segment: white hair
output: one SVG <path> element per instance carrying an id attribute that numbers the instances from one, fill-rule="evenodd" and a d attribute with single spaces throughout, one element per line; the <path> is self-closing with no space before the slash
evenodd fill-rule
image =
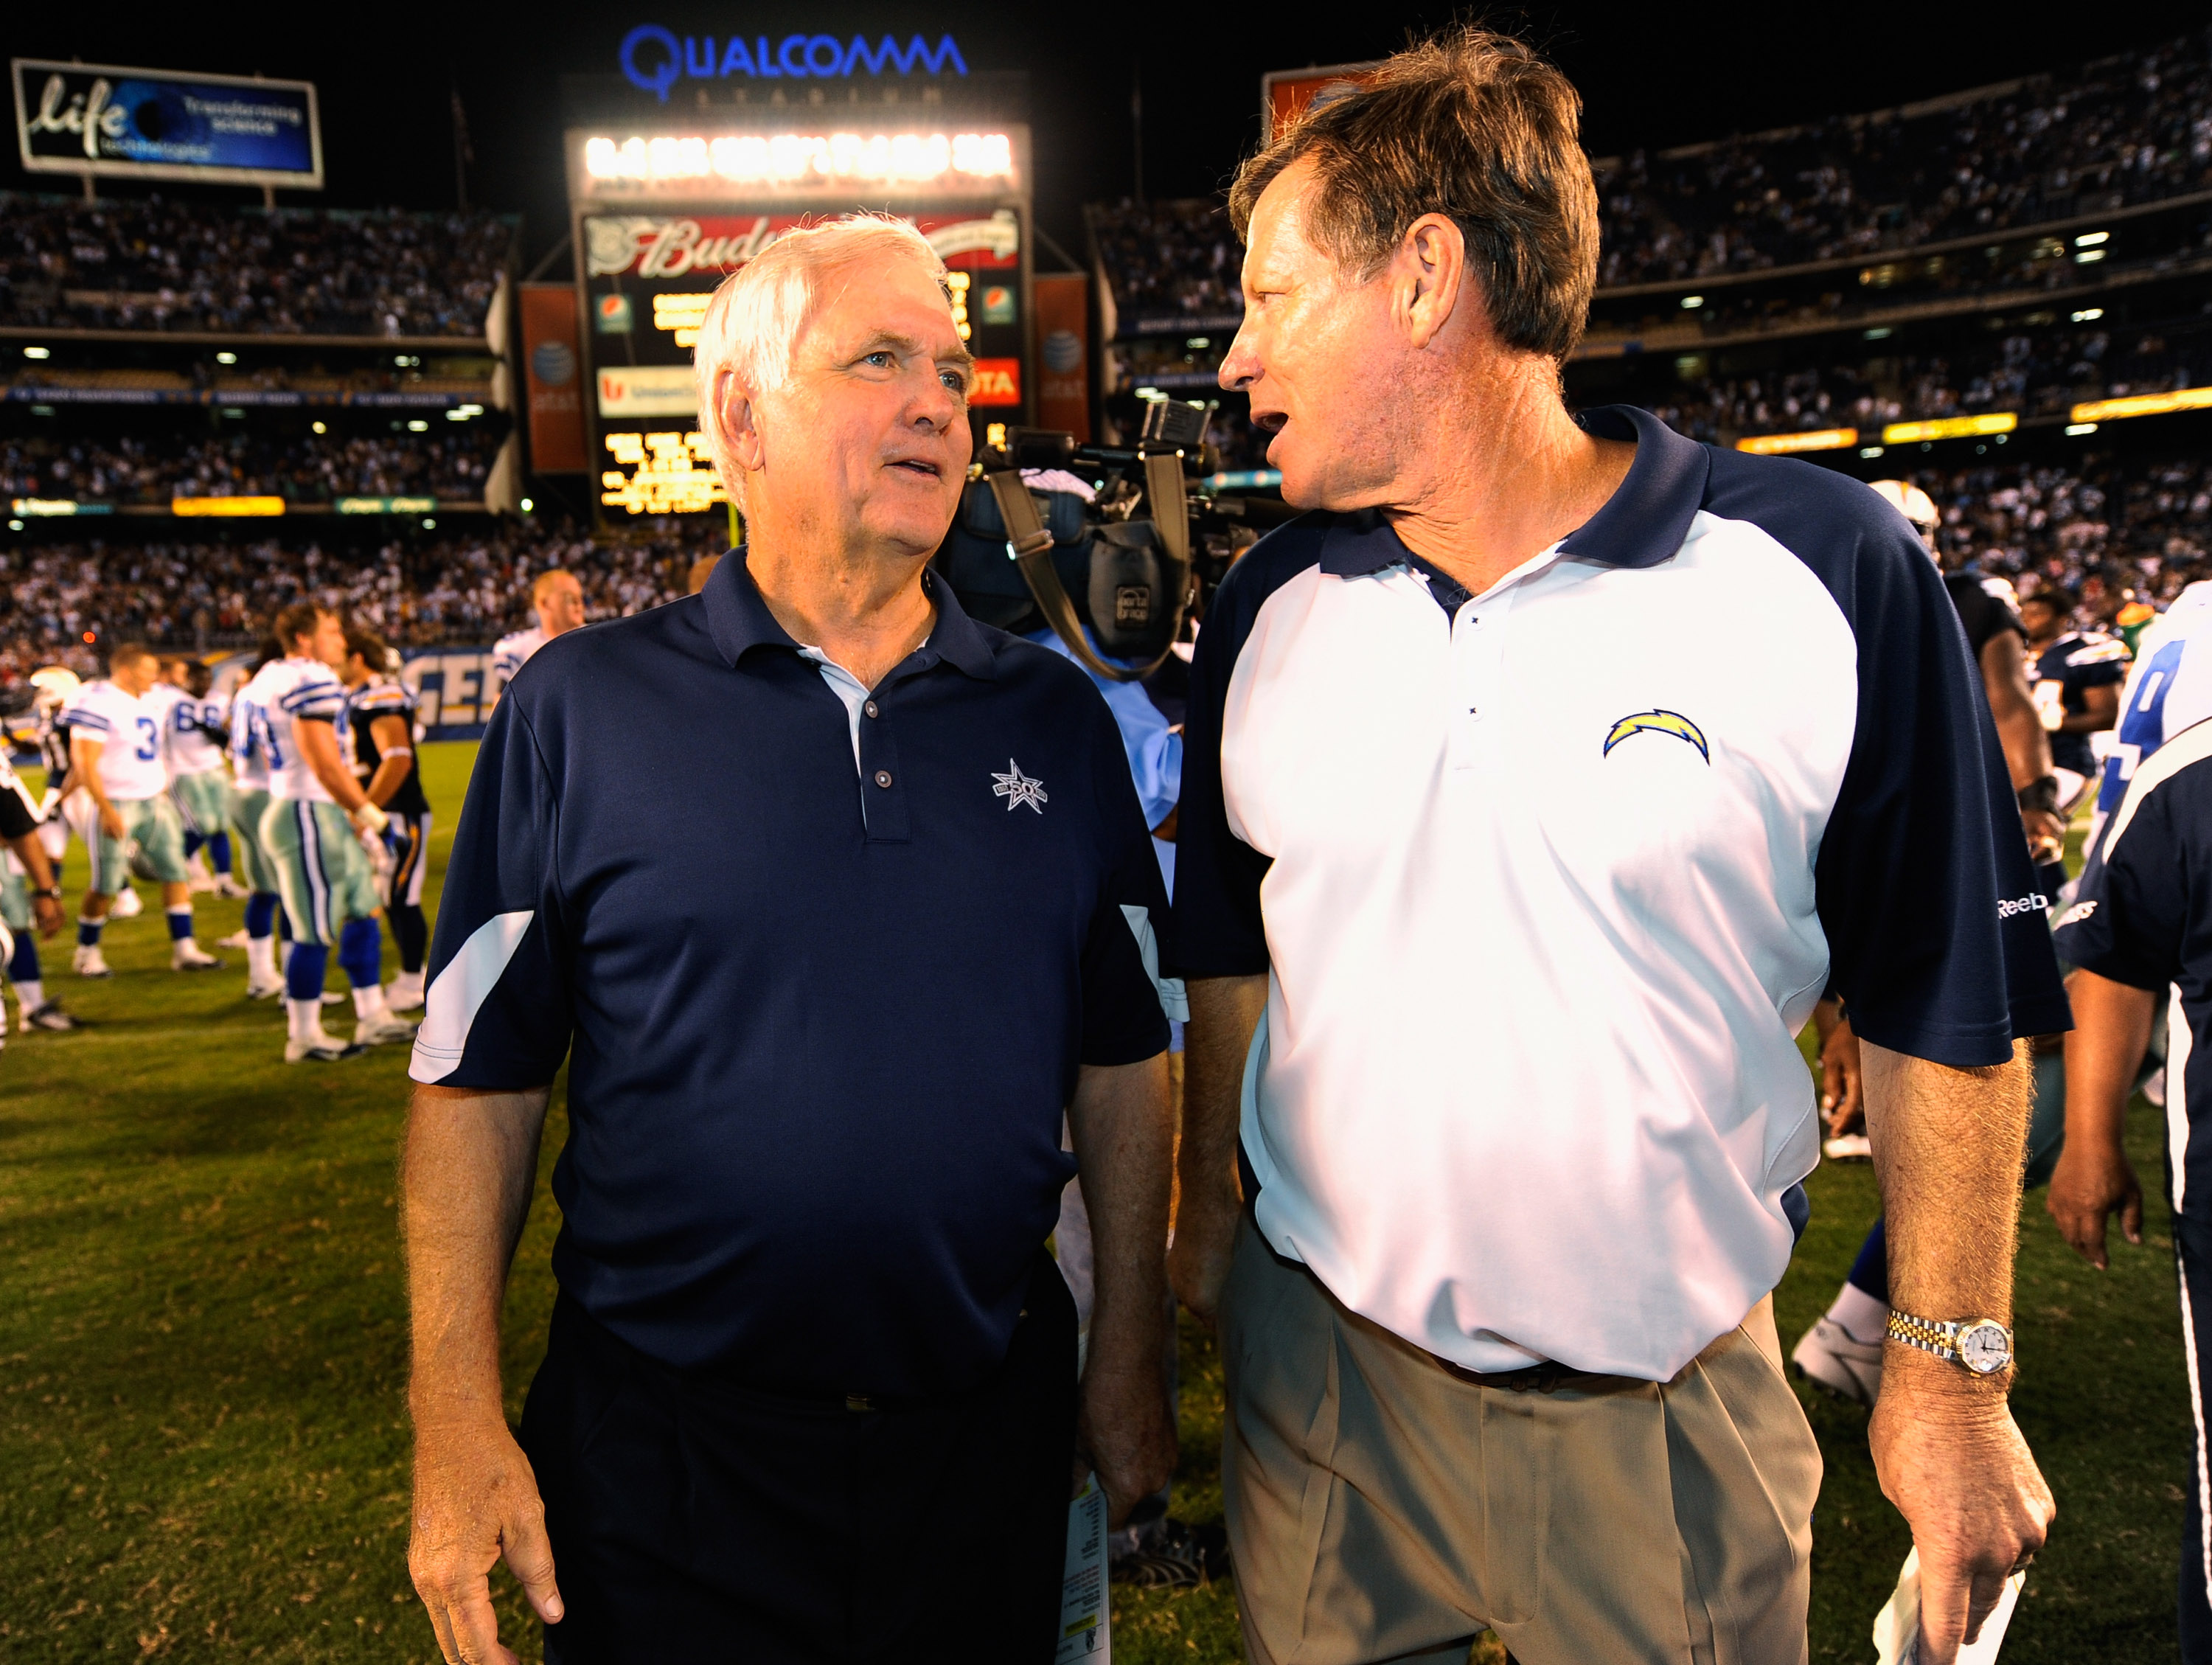
<path id="1" fill-rule="evenodd" d="M 945 266 L 925 235 L 909 222 L 880 213 L 854 213 L 812 227 L 787 232 L 720 283 L 703 315 L 695 349 L 695 368 L 701 425 L 718 471 L 733 498 L 742 498 L 738 471 L 727 454 L 717 399 L 718 383 L 726 371 L 754 394 L 781 387 L 790 375 L 793 346 L 810 318 L 825 275 L 839 268 L 876 264 L 901 256 L 919 259 L 941 283 Z"/>

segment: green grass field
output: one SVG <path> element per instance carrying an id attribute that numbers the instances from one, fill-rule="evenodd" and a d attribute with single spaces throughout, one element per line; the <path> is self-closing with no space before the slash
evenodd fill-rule
<path id="1" fill-rule="evenodd" d="M 337 1066 L 283 1066 L 282 1013 L 242 998 L 243 964 L 200 977 L 170 974 L 158 904 L 108 933 L 109 982 L 70 978 L 66 937 L 46 949 L 49 987 L 95 1027 L 71 1035 L 10 1036 L 0 1075 L 0 1659 L 46 1662 L 124 1658 L 435 1661 L 435 1647 L 404 1572 L 408 1486 L 404 1293 L 396 1227 L 395 1158 L 407 1093 L 404 1050 L 390 1048 Z M 2116 1243 L 2113 1271 L 2099 1275 L 2067 1252 L 2033 1197 L 2021 1239 L 2019 1418 L 2056 1491 L 2061 1515 L 2004 1650 L 2007 1662 L 2169 1661 L 2189 1414 L 2165 1209 L 2154 1200 L 2143 1249 Z M 1815 1522 L 1813 1657 L 1870 1662 L 1869 1627 L 1908 1547 L 1903 1523 L 1880 1496 L 1864 1446 L 1865 1413 L 1808 1392 L 1805 1402 L 1829 1465 Z M 1812 1179 L 1813 1222 L 1777 1300 L 1785 1346 L 1823 1310 L 1876 1211 L 1871 1169 L 1825 1165 Z M 1232 1586 L 1164 1596 L 1122 1595 L 1115 1605 L 1117 1653 L 1135 1664 L 1239 1659 Z M 1186 1322 L 1180 1514 L 1218 1520 L 1219 1370 L 1206 1336 Z M 507 1380 L 515 1411 L 540 1351 L 554 1290 L 546 1261 L 557 1220 L 542 1186 L 507 1301 Z M 441 818 L 428 879 L 434 896 L 473 747 L 429 745 L 423 766 Z M 2155 1189 L 2161 1139 L 2156 1115 L 2139 1102 L 2130 1134 L 2138 1167 Z M 239 904 L 202 902 L 203 943 L 238 928 Z M 520 1600 L 503 1584 L 507 1639 L 535 1655 Z M 548 1136 L 556 1150 L 566 1127 L 557 1091 Z M 988 1559 L 980 1559 L 975 1600 L 988 1601 Z M 82 849 L 72 847 L 70 885 L 82 884 Z"/>

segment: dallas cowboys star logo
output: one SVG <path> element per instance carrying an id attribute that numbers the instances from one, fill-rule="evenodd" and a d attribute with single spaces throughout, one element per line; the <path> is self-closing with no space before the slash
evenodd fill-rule
<path id="1" fill-rule="evenodd" d="M 1014 760 L 1009 758 L 1009 773 L 993 773 L 994 794 L 1006 799 L 1009 812 L 1025 804 L 1039 815 L 1048 797 L 1040 781 L 1024 775 Z"/>

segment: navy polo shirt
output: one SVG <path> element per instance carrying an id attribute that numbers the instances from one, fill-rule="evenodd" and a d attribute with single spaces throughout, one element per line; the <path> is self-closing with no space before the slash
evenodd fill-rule
<path id="1" fill-rule="evenodd" d="M 568 1059 L 570 1132 L 552 1182 L 564 1219 L 553 1261 L 561 1285 L 603 1325 L 669 1365 L 724 1367 L 757 1384 L 803 1392 L 925 1395 L 973 1385 L 1004 1358 L 1028 1273 L 1074 1167 L 1059 1137 L 1080 1066 L 1135 1063 L 1168 1047 L 1158 957 L 1167 902 L 1113 718 L 1085 675 L 1063 658 L 968 619 L 945 586 L 926 579 L 938 616 L 928 641 L 851 706 L 772 617 L 738 550 L 696 597 L 550 641 L 509 684 L 484 738 L 447 870 L 413 1077 L 451 1087 L 512 1090 L 545 1085 Z"/>

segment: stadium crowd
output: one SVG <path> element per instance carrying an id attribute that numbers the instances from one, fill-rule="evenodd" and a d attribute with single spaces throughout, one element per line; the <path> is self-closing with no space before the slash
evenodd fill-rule
<path id="1" fill-rule="evenodd" d="M 0 441 L 0 497 L 42 497 L 131 504 L 163 503 L 179 496 L 276 495 L 294 502 L 321 502 L 343 496 L 410 495 L 479 501 L 502 437 L 492 426 L 478 423 L 448 428 L 434 434 L 278 436 L 243 433 L 193 441 L 171 435 L 155 441 L 124 436 L 111 443 Z"/>
<path id="2" fill-rule="evenodd" d="M 1838 117 L 1777 135 L 1731 139 L 1658 158 L 1639 150 L 1602 167 L 1598 177 L 1602 228 L 1600 289 L 1869 256 L 2212 189 L 2212 30 L 1923 114 Z M 1212 201 L 1122 202 L 1087 210 L 1094 244 L 1124 335 L 1188 318 L 1240 313 L 1237 249 L 1224 216 Z M 1986 270 L 1974 262 L 1952 262 L 1923 278 L 1938 290 L 2060 285 L 2076 275 L 2066 260 L 2045 258 Z M 1696 323 L 1706 332 L 1778 322 L 1771 299 L 1713 297 Z M 1784 310 L 1790 321 L 1820 310 L 1818 304 Z"/>
<path id="3" fill-rule="evenodd" d="M 253 210 L 161 201 L 100 200 L 0 191 L 0 324 L 16 325 L 398 337 L 481 336 L 500 272 L 510 257 L 514 230 L 510 220 L 489 214 L 283 209 Z"/>
<path id="4" fill-rule="evenodd" d="M 622 617 L 682 597 L 690 562 L 724 546 L 726 524 L 716 515 L 690 526 L 659 530 L 633 542 L 586 536 L 564 525 L 508 521 L 421 541 L 330 541 L 70 542 L 0 549 L 0 689 L 14 684 L 42 664 L 64 664 L 86 677 L 98 674 L 98 658 L 84 633 L 188 650 L 242 642 L 274 611 L 307 599 L 337 610 L 398 645 L 489 641 L 527 623 L 530 580 L 546 568 L 566 567 L 581 583 L 589 618 Z"/>
<path id="5" fill-rule="evenodd" d="M 1601 287 L 1761 270 L 1905 248 L 2212 188 L 2212 33 L 2200 33 L 1924 114 L 1838 117 L 1777 136 L 1729 140 L 1667 159 L 1635 152 L 1598 177 L 1603 227 Z"/>
<path id="6" fill-rule="evenodd" d="M 1990 411 L 2014 411 L 2025 417 L 2063 414 L 2075 403 L 2202 386 L 2212 381 L 2212 339 L 2198 335 L 2171 338 L 2154 331 L 2112 332 L 2090 327 L 2012 331 L 1974 349 L 1942 354 L 1905 354 L 1873 366 L 1849 363 L 1710 380 L 1651 407 L 1674 428 L 1697 439 L 1724 443 L 1740 434 L 1846 426 L 1869 430 L 1889 422 Z"/>
<path id="7" fill-rule="evenodd" d="M 536 520 L 414 541 L 81 542 L 33 544 L 0 552 L 0 688 L 15 683 L 40 664 L 64 663 L 84 671 L 96 663 L 84 631 L 188 649 L 239 640 L 274 608 L 306 599 L 337 607 L 397 644 L 485 641 L 527 623 L 526 592 L 534 574 L 557 566 L 577 574 L 591 619 L 626 616 L 683 596 L 690 563 L 723 547 L 724 522 L 714 516 L 663 523 L 642 538 L 617 541 Z M 2212 562 L 2212 462 L 2179 458 L 2146 464 L 2096 460 L 2079 470 L 2044 463 L 1921 471 L 1912 477 L 1942 509 L 1945 557 L 2013 579 L 2024 595 L 2048 584 L 2087 593 L 2132 592 L 2162 605 Z M 1252 465 L 1259 447 L 1242 444 L 1233 420 L 1223 433 L 1226 465 Z"/>
<path id="8" fill-rule="evenodd" d="M 1121 333 L 1133 332 L 1140 322 L 1241 315 L 1241 247 L 1219 204 L 1208 200 L 1171 200 L 1139 204 L 1127 199 L 1114 204 L 1091 204 L 1085 212 L 1106 276 Z"/>

